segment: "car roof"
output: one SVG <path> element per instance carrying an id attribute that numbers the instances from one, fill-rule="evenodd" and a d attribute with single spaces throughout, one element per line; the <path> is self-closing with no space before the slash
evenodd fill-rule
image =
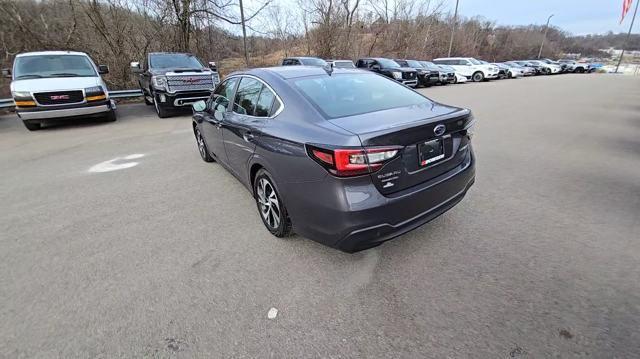
<path id="1" fill-rule="evenodd" d="M 242 71 L 234 72 L 228 76 L 243 75 L 253 75 L 259 77 L 266 74 L 275 75 L 283 79 L 288 79 L 312 76 L 328 75 L 327 71 L 321 67 L 315 66 L 283 66 L 259 68 L 250 69 Z M 369 71 L 354 69 L 333 68 L 332 74 L 337 74 L 360 73 L 369 74 Z"/>
<path id="2" fill-rule="evenodd" d="M 319 59 L 321 58 L 310 56 L 295 56 L 291 57 L 286 57 L 283 59 Z"/>
<path id="3" fill-rule="evenodd" d="M 88 56 L 87 54 L 83 52 L 69 51 L 39 51 L 37 52 L 31 52 L 21 53 L 17 55 L 15 57 L 32 56 L 55 55 L 79 55 Z"/>
<path id="4" fill-rule="evenodd" d="M 351 60 L 345 60 L 335 59 L 331 59 L 329 60 L 325 60 L 328 62 L 348 62 L 353 63 L 353 61 Z"/>
<path id="5" fill-rule="evenodd" d="M 147 54 L 150 55 L 163 55 L 174 54 L 185 55 L 189 55 L 196 56 L 191 53 L 181 52 L 151 52 Z"/>

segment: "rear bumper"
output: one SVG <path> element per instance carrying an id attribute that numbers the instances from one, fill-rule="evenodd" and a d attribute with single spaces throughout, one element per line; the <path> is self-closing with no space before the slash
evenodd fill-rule
<path id="1" fill-rule="evenodd" d="M 308 184 L 293 185 L 286 199 L 296 232 L 306 237 L 346 252 L 354 252 L 377 246 L 388 240 L 419 227 L 449 210 L 462 199 L 475 180 L 475 160 L 470 146 L 465 161 L 455 168 L 420 185 L 386 196 L 382 195 L 375 187 L 368 176 L 346 180 L 329 176 L 322 182 L 313 184 L 313 192 L 330 194 L 319 201 L 306 201 L 310 197 Z"/>
<path id="2" fill-rule="evenodd" d="M 58 118 L 77 117 L 82 117 L 105 113 L 115 109 L 115 105 L 110 100 L 93 103 L 85 103 L 80 105 L 64 106 L 39 107 L 27 108 L 18 108 L 16 112 L 19 118 L 23 120 L 42 120 Z"/>

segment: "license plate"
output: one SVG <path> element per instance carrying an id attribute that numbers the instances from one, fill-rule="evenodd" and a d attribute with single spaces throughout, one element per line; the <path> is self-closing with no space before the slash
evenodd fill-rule
<path id="1" fill-rule="evenodd" d="M 443 159 L 445 157 L 444 152 L 443 146 L 443 142 L 442 138 L 436 139 L 419 144 L 418 147 L 419 161 L 421 166 L 426 166 L 433 163 Z"/>

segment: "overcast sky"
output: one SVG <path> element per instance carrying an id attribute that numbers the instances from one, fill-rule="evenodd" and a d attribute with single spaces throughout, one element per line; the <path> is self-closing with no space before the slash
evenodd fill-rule
<path id="1" fill-rule="evenodd" d="M 481 16 L 500 25 L 525 25 L 534 24 L 545 25 L 548 15 L 555 14 L 550 23 L 575 35 L 594 34 L 601 34 L 610 31 L 617 33 L 628 31 L 636 1 L 640 0 L 633 0 L 633 4 L 623 23 L 619 24 L 623 0 L 459 0 L 459 14 L 468 17 Z M 251 14 L 267 0 L 244 0 L 246 13 Z M 289 7 L 293 9 L 298 7 L 296 0 L 272 0 L 274 4 L 284 7 Z M 453 14 L 456 0 L 442 0 L 446 8 Z M 633 33 L 640 33 L 640 18 L 637 18 L 634 26 Z M 239 33 L 239 28 L 235 26 L 224 26 L 233 32 Z M 360 0 L 363 9 L 368 1 Z M 260 27 L 255 20 L 251 25 Z M 431 0 L 434 5 L 440 0 Z"/>
<path id="2" fill-rule="evenodd" d="M 632 17 L 633 6 L 623 23 L 619 25 L 623 0 L 459 0 L 459 14 L 470 17 L 479 15 L 496 22 L 500 25 L 511 25 L 544 24 L 549 15 L 555 14 L 550 23 L 577 35 L 599 33 L 604 33 L 608 31 L 619 32 L 627 32 Z M 640 33 L 639 19 L 635 21 L 633 33 Z M 455 0 L 446 0 L 452 12 L 455 6 Z M 634 0 L 633 7 L 635 2 L 640 0 Z"/>

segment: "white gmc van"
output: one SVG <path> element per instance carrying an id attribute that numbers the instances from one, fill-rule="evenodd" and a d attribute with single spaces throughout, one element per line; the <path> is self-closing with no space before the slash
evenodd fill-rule
<path id="1" fill-rule="evenodd" d="M 435 59 L 431 62 L 441 65 L 445 65 L 452 66 L 458 74 L 462 75 L 475 82 L 480 82 L 485 80 L 498 78 L 499 71 L 498 67 L 490 64 L 484 64 L 475 58 L 467 57 L 451 57 L 449 58 L 441 58 Z"/>
<path id="2" fill-rule="evenodd" d="M 106 85 L 99 75 L 108 73 L 108 68 L 104 65 L 96 66 L 87 54 L 81 52 L 59 51 L 45 51 L 18 54 L 14 61 L 13 70 L 6 69 L 2 71 L 4 76 L 12 79 L 10 88 L 15 104 L 16 112 L 27 128 L 32 131 L 39 129 L 44 120 L 58 118 L 75 118 L 91 116 L 99 116 L 108 121 L 116 121 L 115 103 L 110 99 Z"/>

